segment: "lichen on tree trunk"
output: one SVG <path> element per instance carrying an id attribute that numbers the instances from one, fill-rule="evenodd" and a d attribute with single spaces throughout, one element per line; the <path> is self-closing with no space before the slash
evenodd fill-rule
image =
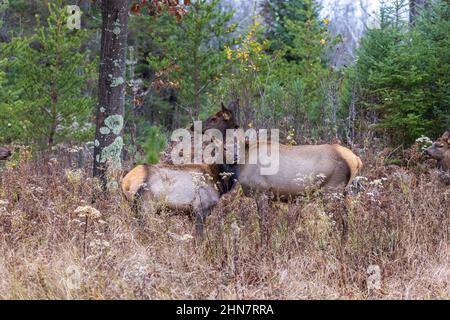
<path id="1" fill-rule="evenodd" d="M 129 0 L 112 0 L 110 1 L 102 1 L 102 17 L 103 21 L 102 26 L 101 49 L 99 79 L 99 92 L 96 116 L 96 133 L 94 145 L 94 165 L 93 172 L 94 176 L 99 178 L 104 189 L 108 186 L 110 177 L 114 171 L 121 169 L 122 163 L 123 137 L 122 139 L 123 128 L 125 93 L 125 83 L 127 36 L 128 14 Z"/>

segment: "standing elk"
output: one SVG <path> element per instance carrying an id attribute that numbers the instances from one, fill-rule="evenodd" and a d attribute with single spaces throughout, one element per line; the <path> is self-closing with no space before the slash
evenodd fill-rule
<path id="1" fill-rule="evenodd" d="M 267 217 L 263 211 L 264 205 L 268 200 L 266 194 L 271 194 L 281 200 L 287 200 L 303 195 L 307 190 L 312 191 L 321 189 L 331 191 L 345 191 L 363 165 L 360 158 L 347 148 L 336 144 L 290 146 L 279 144 L 279 171 L 272 175 L 261 175 L 263 166 L 258 157 L 258 148 L 264 147 L 266 151 L 271 142 L 259 142 L 259 144 L 245 145 L 245 163 L 238 165 L 238 180 L 246 196 L 255 197 L 262 230 L 262 238 L 266 232 Z M 223 117 L 219 113 L 203 121 L 203 130 L 220 127 L 223 131 L 236 128 L 236 124 Z M 252 164 L 247 161 L 251 157 L 258 159 L 257 163 Z"/>
<path id="2" fill-rule="evenodd" d="M 0 160 L 8 160 L 10 158 L 12 154 L 10 150 L 6 148 L 2 147 L 0 147 Z"/>

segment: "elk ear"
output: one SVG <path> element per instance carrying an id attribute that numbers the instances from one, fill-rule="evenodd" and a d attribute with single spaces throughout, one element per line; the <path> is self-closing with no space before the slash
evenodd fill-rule
<path id="1" fill-rule="evenodd" d="M 228 111 L 223 102 L 221 102 L 221 106 L 222 112 L 224 112 Z"/>
<path id="2" fill-rule="evenodd" d="M 443 134 L 442 139 L 445 140 L 449 140 L 450 142 L 450 130 L 448 130 Z"/>
<path id="3" fill-rule="evenodd" d="M 228 111 L 223 111 L 222 115 L 224 119 L 225 120 L 227 121 L 231 119 L 231 113 Z"/>

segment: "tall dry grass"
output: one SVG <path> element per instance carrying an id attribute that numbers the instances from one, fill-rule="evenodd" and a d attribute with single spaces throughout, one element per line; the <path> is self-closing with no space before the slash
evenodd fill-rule
<path id="1" fill-rule="evenodd" d="M 439 183 L 438 178 L 421 170 L 384 167 L 381 154 L 366 154 L 365 167 L 358 192 L 345 199 L 332 195 L 317 195 L 297 203 L 272 205 L 270 209 L 270 240 L 267 246 L 261 246 L 256 207 L 252 199 L 245 198 L 239 189 L 225 196 L 207 221 L 206 238 L 203 244 L 195 244 L 193 221 L 188 217 L 171 215 L 169 211 L 158 215 L 146 213 L 136 216 L 118 190 L 91 205 L 93 191 L 98 188 L 90 173 L 89 166 L 81 170 L 68 169 L 67 162 L 60 157 L 46 158 L 37 160 L 23 159 L 0 170 L 0 299 L 336 299 L 450 299 L 449 234 L 450 190 Z M 348 233 L 345 242 L 340 218 L 348 207 Z"/>

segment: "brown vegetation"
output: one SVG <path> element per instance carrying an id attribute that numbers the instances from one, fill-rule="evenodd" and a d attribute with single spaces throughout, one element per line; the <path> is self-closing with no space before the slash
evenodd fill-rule
<path id="1" fill-rule="evenodd" d="M 269 218 L 270 240 L 268 247 L 260 246 L 257 212 L 254 201 L 243 196 L 240 189 L 224 196 L 207 221 L 205 240 L 201 246 L 196 245 L 193 237 L 195 225 L 189 217 L 172 215 L 164 211 L 159 215 L 148 213 L 136 216 L 119 190 L 91 205 L 93 190 L 101 187 L 90 177 L 89 168 L 68 170 L 62 155 L 48 159 L 27 160 L 25 150 L 1 170 L 0 195 L 0 299 L 50 298 L 125 299 L 196 299 L 200 298 L 241 299 L 289 299 L 344 298 L 407 299 L 450 298 L 449 237 L 450 189 L 439 183 L 437 178 L 423 169 L 383 165 L 382 153 L 372 154 L 367 151 L 361 153 L 365 166 L 358 183 L 359 192 L 350 195 L 349 229 L 347 241 L 342 243 L 340 217 L 344 211 L 343 200 L 338 196 L 310 195 L 296 204 L 274 204 Z M 380 286 L 368 290 L 371 272 L 379 267 L 381 277 Z"/>

